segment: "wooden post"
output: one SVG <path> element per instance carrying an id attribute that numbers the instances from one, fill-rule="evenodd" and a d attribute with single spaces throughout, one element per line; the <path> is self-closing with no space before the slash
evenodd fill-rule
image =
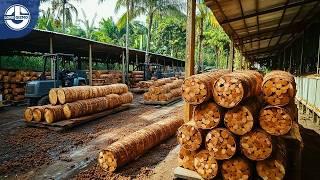
<path id="1" fill-rule="evenodd" d="M 51 66 L 50 70 L 51 74 L 51 76 L 54 80 L 55 78 L 55 63 L 53 58 L 51 58 L 51 62 L 50 60 Z M 51 36 L 49 40 L 50 54 L 53 54 L 53 41 Z"/>
<path id="2" fill-rule="evenodd" d="M 304 47 L 304 33 L 303 31 L 302 40 L 301 50 L 300 63 L 300 72 L 299 72 L 301 76 L 302 72 L 303 61 Z"/>
<path id="3" fill-rule="evenodd" d="M 89 44 L 89 85 L 92 86 L 92 46 L 93 45 Z"/>
<path id="4" fill-rule="evenodd" d="M 289 67 L 288 71 L 291 72 L 292 60 L 292 48 L 291 46 L 290 52 L 289 63 Z"/>
<path id="5" fill-rule="evenodd" d="M 125 76 L 126 78 L 125 73 L 125 52 L 123 52 L 122 55 L 122 83 L 125 83 Z"/>
<path id="6" fill-rule="evenodd" d="M 320 35 L 319 33 L 318 44 L 318 55 L 317 68 L 317 74 L 319 74 L 320 72 Z"/>
<path id="7" fill-rule="evenodd" d="M 186 48 L 186 52 L 185 71 L 185 76 L 186 78 L 194 74 L 195 56 L 195 28 L 196 4 L 196 0 L 187 0 L 187 29 Z M 190 121 L 190 120 L 192 116 L 192 109 L 191 105 L 185 102 L 184 109 L 184 121 L 186 122 Z"/>
<path id="8" fill-rule="evenodd" d="M 233 40 L 230 44 L 230 52 L 228 61 L 227 66 L 227 67 L 229 70 L 233 71 L 233 67 L 234 57 L 234 45 Z"/>

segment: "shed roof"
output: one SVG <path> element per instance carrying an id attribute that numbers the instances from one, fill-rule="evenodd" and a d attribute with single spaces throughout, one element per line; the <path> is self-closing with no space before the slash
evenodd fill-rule
<path id="1" fill-rule="evenodd" d="M 320 0 L 205 0 L 206 4 L 213 12 L 218 21 L 226 32 L 247 58 L 252 59 L 256 59 L 267 56 L 273 55 L 288 44 L 291 41 L 312 22 L 312 20 L 320 15 Z"/>
<path id="2" fill-rule="evenodd" d="M 109 62 L 116 62 L 121 63 L 121 56 L 124 51 L 125 53 L 125 48 L 123 47 L 100 42 L 80 37 L 73 36 L 55 32 L 34 29 L 31 33 L 24 37 L 16 39 L 0 40 L 0 55 L 15 55 L 33 53 L 42 53 L 42 54 L 50 52 L 50 38 L 52 38 L 53 50 L 54 53 L 58 53 L 73 54 L 80 57 L 89 57 L 89 43 L 92 47 L 92 55 L 95 61 L 106 62 L 107 58 Z M 161 64 L 171 65 L 173 64 L 176 66 L 184 66 L 184 61 L 179 59 L 163 55 L 152 53 L 150 53 L 151 58 L 151 62 L 158 62 Z M 130 62 L 135 62 L 137 57 L 139 63 L 144 62 L 145 56 L 145 51 L 134 49 L 130 49 Z"/>

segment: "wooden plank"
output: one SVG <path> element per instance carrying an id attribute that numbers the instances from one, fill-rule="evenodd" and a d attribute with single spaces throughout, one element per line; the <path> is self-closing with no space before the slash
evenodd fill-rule
<path id="1" fill-rule="evenodd" d="M 175 168 L 174 173 L 174 178 L 176 179 L 180 179 L 197 180 L 203 180 L 203 179 L 197 172 L 190 170 L 180 167 L 176 167 L 178 168 Z"/>
<path id="2" fill-rule="evenodd" d="M 176 97 L 168 101 L 143 101 L 139 102 L 142 104 L 151 105 L 159 105 L 163 106 L 175 103 L 180 101 L 181 99 L 181 97 Z"/>
<path id="3" fill-rule="evenodd" d="M 90 115 L 72 119 L 60 121 L 50 124 L 49 124 L 45 122 L 37 122 L 33 121 L 29 122 L 24 121 L 26 125 L 30 126 L 37 127 L 45 128 L 57 131 L 66 129 L 71 128 L 78 125 L 104 117 L 108 115 L 114 114 L 118 112 L 123 111 L 132 107 L 134 107 L 130 104 L 125 104 L 121 106 L 113 109 Z"/>
<path id="4" fill-rule="evenodd" d="M 186 51 L 185 71 L 185 78 L 189 77 L 193 75 L 194 75 L 195 57 L 195 29 L 196 17 L 195 19 L 196 13 L 196 0 L 187 0 L 187 26 Z M 192 106 L 188 103 L 185 102 L 184 107 L 184 121 L 186 122 L 190 121 L 190 120 L 192 116 Z"/>

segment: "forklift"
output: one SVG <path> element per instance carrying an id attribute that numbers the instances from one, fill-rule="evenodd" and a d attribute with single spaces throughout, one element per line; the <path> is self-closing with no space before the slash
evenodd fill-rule
<path id="1" fill-rule="evenodd" d="M 172 71 L 169 71 L 165 73 L 164 70 L 164 66 L 159 64 L 153 63 L 141 63 L 133 70 L 136 71 L 143 71 L 144 73 L 144 81 L 151 80 L 152 77 L 154 77 L 158 79 L 170 77 L 174 77 L 175 75 L 176 74 Z"/>
<path id="2" fill-rule="evenodd" d="M 85 85 L 87 84 L 86 75 L 84 71 L 74 70 L 80 67 L 79 62 L 78 61 L 77 67 L 72 67 L 71 62 L 76 62 L 75 58 L 73 54 L 66 54 L 59 53 L 55 54 L 47 54 L 42 56 L 44 61 L 44 65 L 43 70 L 38 80 L 31 81 L 26 84 L 26 91 L 25 96 L 28 101 L 29 105 L 44 105 L 49 103 L 49 98 L 48 96 L 49 92 L 52 88 L 63 87 L 68 87 Z M 50 62 L 52 62 L 51 72 L 51 79 L 47 79 L 46 72 L 49 66 Z M 72 68 L 73 70 L 68 70 Z"/>

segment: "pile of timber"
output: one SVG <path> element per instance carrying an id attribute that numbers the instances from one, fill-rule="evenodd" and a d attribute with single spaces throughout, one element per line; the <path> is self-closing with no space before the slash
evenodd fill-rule
<path id="1" fill-rule="evenodd" d="M 288 171 L 286 170 L 288 160 L 287 153 L 288 147 L 284 140 L 287 136 L 291 136 L 293 132 L 299 132 L 297 121 L 297 114 L 296 105 L 293 103 L 296 90 L 293 76 L 287 72 L 277 71 L 271 72 L 263 76 L 257 72 L 249 70 L 232 72 L 222 70 L 213 72 L 195 75 L 190 77 L 185 80 L 182 86 L 183 93 L 182 94 L 184 100 L 193 105 L 193 110 L 191 121 L 185 123 L 178 130 L 177 135 L 177 139 L 181 147 L 178 160 L 180 166 L 195 171 L 205 179 L 211 179 L 215 177 L 220 176 L 226 179 L 255 179 L 254 175 L 258 175 L 261 179 L 283 179 Z M 256 169 L 256 173 L 252 172 Z"/>
<path id="2" fill-rule="evenodd" d="M 92 78 L 93 86 L 97 86 L 108 85 L 112 84 L 121 83 L 122 81 L 122 73 L 121 71 L 111 70 L 94 70 L 92 76 Z"/>
<path id="3" fill-rule="evenodd" d="M 24 71 L 20 70 L 21 71 L 16 71 L 0 70 L 0 81 L 1 87 L 0 91 L 2 95 L 4 100 L 12 101 L 20 101 L 24 100 L 25 96 L 25 83 L 29 81 L 38 79 L 38 78 L 40 74 L 39 72 L 28 71 Z"/>
<path id="4" fill-rule="evenodd" d="M 144 71 L 132 71 L 130 74 L 131 81 L 134 85 L 135 84 L 139 82 L 144 80 Z"/>
<path id="5" fill-rule="evenodd" d="M 111 84 L 113 85 L 97 86 L 81 86 L 61 88 L 54 88 L 49 91 L 49 100 L 51 104 L 42 106 L 35 106 L 26 108 L 24 115 L 24 119 L 29 122 L 32 121 L 39 122 L 44 121 L 49 124 L 60 121 L 64 120 L 77 118 L 82 117 L 93 114 L 119 107 L 124 104 L 130 104 L 133 100 L 133 96 L 131 92 L 128 92 L 128 87 L 124 84 Z"/>
<path id="6" fill-rule="evenodd" d="M 144 89 L 148 89 L 154 84 L 154 80 L 151 80 L 147 81 L 139 81 L 136 85 L 137 88 Z"/>
<path id="7" fill-rule="evenodd" d="M 163 102 L 172 100 L 173 99 L 181 96 L 181 86 L 183 82 L 183 80 L 170 78 L 163 78 L 165 79 L 160 79 L 156 81 L 155 80 L 152 86 L 151 85 L 148 92 L 144 93 L 144 101 L 150 101 L 154 102 L 161 101 Z"/>

